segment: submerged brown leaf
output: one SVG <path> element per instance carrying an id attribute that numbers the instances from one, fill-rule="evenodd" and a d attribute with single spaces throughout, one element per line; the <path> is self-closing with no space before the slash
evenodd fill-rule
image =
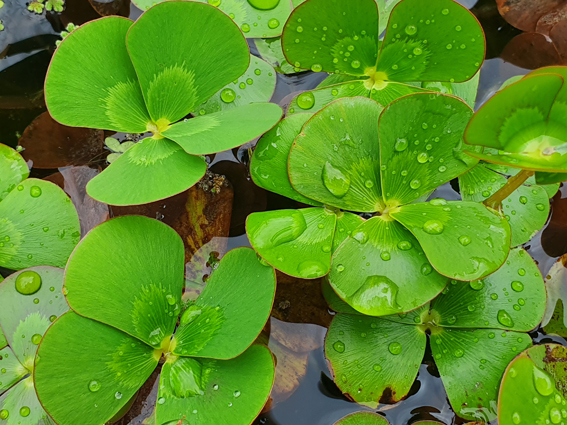
<path id="1" fill-rule="evenodd" d="M 553 197 L 552 208 L 552 214 L 551 219 L 547 227 L 542 233 L 541 242 L 543 250 L 551 257 L 559 257 L 567 253 L 567 198 L 561 198 L 561 191 Z"/>
<path id="2" fill-rule="evenodd" d="M 517 28 L 527 32 L 536 31 L 540 20 L 546 21 L 550 21 L 554 15 L 561 14 L 567 5 L 564 0 L 496 0 L 500 14 L 512 25 Z M 541 26 L 545 26 L 542 22 Z"/>
<path id="3" fill-rule="evenodd" d="M 500 56 L 504 60 L 522 68 L 531 69 L 536 69 L 542 67 L 553 65 L 557 65 L 563 63 L 563 59 L 551 39 L 541 34 L 535 33 L 523 33 L 512 39 L 505 47 Z"/>
<path id="4" fill-rule="evenodd" d="M 118 15 L 121 16 L 128 17 L 130 12 L 130 0 L 88 0 L 93 8 L 99 15 L 104 16 Z"/>

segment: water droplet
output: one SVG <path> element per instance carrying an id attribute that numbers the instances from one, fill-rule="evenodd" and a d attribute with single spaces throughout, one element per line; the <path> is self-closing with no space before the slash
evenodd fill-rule
<path id="1" fill-rule="evenodd" d="M 492 293 L 491 295 L 491 299 L 496 300 L 498 299 L 498 295 L 496 293 Z"/>
<path id="2" fill-rule="evenodd" d="M 337 269 L 338 272 L 342 272 L 346 269 L 345 268 L 342 264 L 339 264 L 336 269 Z"/>
<path id="3" fill-rule="evenodd" d="M 0 410 L 0 419 L 5 420 L 9 417 L 9 411 L 5 409 L 1 409 L 3 410 Z"/>
<path id="4" fill-rule="evenodd" d="M 421 184 L 420 180 L 416 179 L 410 182 L 410 187 L 415 190 L 419 188 L 421 185 Z"/>
<path id="5" fill-rule="evenodd" d="M 554 424 L 558 424 L 561 422 L 562 418 L 562 416 L 560 410 L 556 407 L 552 407 L 549 414 L 551 422 Z"/>
<path id="6" fill-rule="evenodd" d="M 196 305 L 190 305 L 185 311 L 181 317 L 180 321 L 180 325 L 186 325 L 192 322 L 200 316 L 202 312 L 201 308 Z"/>
<path id="7" fill-rule="evenodd" d="M 512 416 L 512 420 L 514 424 L 520 424 L 521 420 L 519 413 L 515 412 Z"/>
<path id="8" fill-rule="evenodd" d="M 412 246 L 411 242 L 407 241 L 400 241 L 398 244 L 398 248 L 402 250 L 409 250 L 413 247 Z"/>
<path id="9" fill-rule="evenodd" d="M 495 334 L 494 332 L 490 332 L 488 335 L 489 339 L 493 339 L 495 338 Z"/>
<path id="10" fill-rule="evenodd" d="M 536 203 L 536 208 L 540 211 L 544 211 L 545 209 L 545 205 L 540 203 L 538 203 L 537 205 Z"/>
<path id="11" fill-rule="evenodd" d="M 323 182 L 326 188 L 335 196 L 339 198 L 345 196 L 348 191 L 350 187 L 350 177 L 342 172 L 340 169 L 334 167 L 330 162 L 326 162 L 322 174 Z"/>
<path id="12" fill-rule="evenodd" d="M 31 339 L 31 342 L 35 345 L 39 345 L 40 341 L 41 343 L 42 335 L 38 334 L 34 334 Z"/>
<path id="13" fill-rule="evenodd" d="M 356 69 L 360 68 L 361 64 L 359 60 L 353 60 L 351 64 L 352 68 L 355 68 Z"/>
<path id="14" fill-rule="evenodd" d="M 19 274 L 16 280 L 15 285 L 16 289 L 20 294 L 27 295 L 31 295 L 35 293 L 40 289 L 42 282 L 41 276 L 34 271 L 26 271 Z"/>
<path id="15" fill-rule="evenodd" d="M 321 72 L 323 68 L 322 67 L 320 64 L 314 64 L 311 66 L 311 70 L 314 72 Z M 304 108 L 302 106 L 302 109 L 309 109 L 312 107 Z M 299 106 L 299 103 L 298 104 Z M 300 106 L 301 108 L 301 105 Z"/>
<path id="16" fill-rule="evenodd" d="M 236 390 L 235 392 L 234 390 L 233 396 L 236 398 L 240 397 L 241 393 L 240 391 Z"/>
<path id="17" fill-rule="evenodd" d="M 382 367 L 378 364 L 374 364 L 373 368 L 376 372 L 380 372 L 382 369 Z"/>
<path id="18" fill-rule="evenodd" d="M 391 354 L 398 355 L 402 352 L 402 346 L 400 343 L 396 342 L 391 342 L 388 348 Z"/>
<path id="19" fill-rule="evenodd" d="M 248 33 L 250 30 L 250 26 L 246 23 L 245 23 L 241 26 L 241 30 L 245 33 Z"/>
<path id="20" fill-rule="evenodd" d="M 458 24 L 455 28 L 456 31 L 460 32 L 462 29 L 461 25 L 460 27 Z"/>
<path id="21" fill-rule="evenodd" d="M 279 4 L 280 0 L 248 0 L 248 3 L 252 6 L 257 9 L 264 10 L 269 10 L 273 9 Z"/>
<path id="22" fill-rule="evenodd" d="M 453 46 L 451 45 L 453 44 L 447 44 L 446 47 L 447 50 L 451 50 Z"/>
<path id="23" fill-rule="evenodd" d="M 528 201 L 527 197 L 523 196 L 520 196 L 519 200 L 521 202 L 519 203 L 526 204 Z"/>
<path id="24" fill-rule="evenodd" d="M 123 393 L 117 392 L 115 394 L 115 398 L 119 400 L 121 399 L 123 395 L 121 394 Z"/>
<path id="25" fill-rule="evenodd" d="M 426 276 L 432 273 L 433 270 L 430 264 L 426 263 L 421 268 L 421 273 Z"/>
<path id="26" fill-rule="evenodd" d="M 522 292 L 524 288 L 524 286 L 522 282 L 518 281 L 513 281 L 511 285 L 512 289 L 516 292 Z"/>
<path id="27" fill-rule="evenodd" d="M 31 412 L 29 407 L 25 406 L 24 406 L 22 407 L 21 407 L 19 412 L 21 417 L 27 417 L 29 416 Z"/>
<path id="28" fill-rule="evenodd" d="M 362 285 L 351 297 L 351 304 L 356 306 L 359 311 L 365 314 L 372 315 L 377 315 L 392 314 L 397 312 L 401 309 L 397 302 L 397 298 L 399 287 L 395 283 L 385 276 L 372 275 L 367 277 Z"/>
<path id="29" fill-rule="evenodd" d="M 225 88 L 225 89 L 221 91 L 221 100 L 226 103 L 230 103 L 234 101 L 236 99 L 236 95 L 235 91 L 229 88 Z"/>
<path id="30" fill-rule="evenodd" d="M 301 94 L 300 94 L 297 99 L 297 104 L 300 108 L 305 110 L 310 109 L 312 108 L 315 102 L 315 100 L 314 96 L 312 92 L 305 92 Z"/>
<path id="31" fill-rule="evenodd" d="M 518 274 L 521 276 L 525 276 L 526 273 L 525 269 L 521 268 L 518 270 Z"/>
<path id="32" fill-rule="evenodd" d="M 333 347 L 337 352 L 342 353 L 345 351 L 345 344 L 341 341 L 336 341 L 333 345 Z"/>
<path id="33" fill-rule="evenodd" d="M 164 397 L 160 397 L 158 400 L 158 404 L 163 405 L 165 403 L 165 399 Z"/>
<path id="34" fill-rule="evenodd" d="M 427 220 L 423 225 L 423 231 L 427 233 L 432 235 L 436 235 L 441 234 L 444 230 L 444 225 L 438 220 Z"/>
<path id="35" fill-rule="evenodd" d="M 328 270 L 321 262 L 314 260 L 306 260 L 298 265 L 298 271 L 299 275 L 303 278 L 314 278 L 322 276 L 326 274 Z"/>
<path id="36" fill-rule="evenodd" d="M 409 35 L 413 35 L 417 33 L 417 27 L 414 25 L 408 25 L 405 29 L 406 34 Z"/>
<path id="37" fill-rule="evenodd" d="M 271 29 L 273 29 L 277 28 L 280 24 L 279 20 L 274 18 L 275 19 L 270 19 L 268 23 L 268 27 Z M 258 73 L 257 75 L 259 75 Z"/>
<path id="38" fill-rule="evenodd" d="M 417 155 L 417 161 L 422 164 L 427 162 L 428 160 L 428 154 L 424 152 L 423 152 Z"/>
<path id="39" fill-rule="evenodd" d="M 497 318 L 498 322 L 504 326 L 509 327 L 513 327 L 514 323 L 510 315 L 504 310 L 499 310 L 497 314 Z"/>
<path id="40" fill-rule="evenodd" d="M 176 304 L 176 300 L 175 297 L 169 294 L 165 296 L 168 304 L 172 306 Z"/>
<path id="41" fill-rule="evenodd" d="M 423 52 L 423 50 L 419 47 L 417 47 L 413 49 L 413 54 L 417 56 L 421 55 Z"/>
<path id="42" fill-rule="evenodd" d="M 94 380 L 93 380 L 89 382 L 88 387 L 91 392 L 96 392 L 100 390 L 101 386 L 101 385 L 98 381 Z"/>
<path id="43" fill-rule="evenodd" d="M 443 9 L 441 13 L 444 15 L 448 15 L 449 13 L 449 9 Z"/>
<path id="44" fill-rule="evenodd" d="M 483 280 L 477 280 L 475 281 L 471 281 L 470 283 L 470 287 L 474 290 L 478 291 L 484 288 L 485 284 Z"/>
<path id="45" fill-rule="evenodd" d="M 398 138 L 394 146 L 394 148 L 396 151 L 401 152 L 408 148 L 408 142 L 407 140 L 402 138 Z"/>
<path id="46" fill-rule="evenodd" d="M 383 261 L 388 261 L 392 258 L 389 252 L 385 251 L 382 252 L 381 252 L 380 256 Z"/>
<path id="47" fill-rule="evenodd" d="M 460 237 L 459 238 L 459 243 L 460 241 L 461 245 L 466 246 L 470 244 L 471 242 L 471 238 L 469 236 L 465 235 L 464 235 Z"/>
<path id="48" fill-rule="evenodd" d="M 298 26 L 296 29 L 296 30 L 298 33 L 302 33 L 303 31 L 304 30 L 302 26 Z"/>
<path id="49" fill-rule="evenodd" d="M 455 350 L 454 354 L 455 356 L 455 357 L 459 358 L 463 356 L 464 354 L 464 350 L 463 350 L 459 348 L 460 349 Z"/>
<path id="50" fill-rule="evenodd" d="M 537 392 L 543 396 L 550 396 L 554 392 L 555 386 L 553 381 L 549 374 L 545 371 L 538 368 L 534 366 L 533 370 L 533 374 L 534 384 Z"/>
<path id="51" fill-rule="evenodd" d="M 30 195 L 35 198 L 40 197 L 42 193 L 42 191 L 40 187 L 36 186 L 32 186 L 30 189 Z"/>

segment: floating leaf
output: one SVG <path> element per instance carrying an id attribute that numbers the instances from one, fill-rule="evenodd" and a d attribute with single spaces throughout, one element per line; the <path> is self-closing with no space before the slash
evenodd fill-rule
<path id="1" fill-rule="evenodd" d="M 376 413 L 370 412 L 359 412 L 348 415 L 337 422 L 333 425 L 389 425 L 389 422 L 382 416 Z"/>
<path id="2" fill-rule="evenodd" d="M 547 301 L 544 316 L 542 322 L 542 326 L 547 326 L 551 320 L 555 310 L 560 302 L 561 302 L 563 306 L 567 305 L 567 256 L 563 255 L 551 268 L 546 277 Z M 567 310 L 563 309 L 563 315 L 556 319 L 565 326 L 567 326 Z"/>
<path id="3" fill-rule="evenodd" d="M 287 74 L 292 74 L 298 71 L 288 62 L 283 53 L 281 42 L 281 37 L 276 38 L 271 38 L 267 39 L 259 38 L 254 39 L 255 45 L 261 57 L 271 65 L 278 73 Z"/>
<path id="4" fill-rule="evenodd" d="M 5 145 L 0 144 L 0 201 L 4 199 L 17 185 L 29 176 L 29 170 L 27 165 L 23 158 L 13 149 Z"/>

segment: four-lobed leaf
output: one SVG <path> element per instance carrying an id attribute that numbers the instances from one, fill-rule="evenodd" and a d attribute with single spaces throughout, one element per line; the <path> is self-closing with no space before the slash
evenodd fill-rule
<path id="1" fill-rule="evenodd" d="M 157 366 L 161 356 L 165 357 L 156 412 L 159 423 L 191 419 L 222 423 L 227 417 L 247 425 L 258 414 L 268 397 L 274 379 L 274 363 L 268 348 L 253 344 L 269 316 L 275 291 L 275 274 L 271 267 L 263 265 L 251 249 L 239 248 L 225 255 L 199 298 L 182 312 L 184 249 L 180 237 L 165 224 L 143 217 L 129 216 L 110 220 L 93 229 L 77 247 L 67 266 L 64 292 L 73 311 L 65 314 L 50 327 L 39 349 L 34 378 L 39 399 L 52 418 L 60 425 L 81 423 L 97 425 L 109 420 L 126 405 Z M 180 327 L 175 328 L 180 315 Z"/>

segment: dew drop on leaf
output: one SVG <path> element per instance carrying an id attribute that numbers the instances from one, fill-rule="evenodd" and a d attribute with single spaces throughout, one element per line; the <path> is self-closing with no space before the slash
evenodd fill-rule
<path id="1" fill-rule="evenodd" d="M 24 407 L 21 407 L 19 412 L 20 414 L 20 416 L 25 417 L 29 416 L 31 411 L 30 412 L 30 408 L 26 406 L 22 406 Z"/>
<path id="2" fill-rule="evenodd" d="M 345 174 L 339 169 L 334 167 L 331 163 L 327 161 L 323 168 L 322 175 L 323 183 L 330 193 L 339 198 L 345 196 L 348 191 L 350 187 L 350 180 L 349 176 Z"/>
<path id="3" fill-rule="evenodd" d="M 221 93 L 221 100 L 226 103 L 232 103 L 236 98 L 236 94 L 233 90 L 229 88 L 225 88 Z"/>
<path id="4" fill-rule="evenodd" d="M 432 235 L 436 235 L 441 234 L 444 230 L 444 225 L 438 220 L 427 220 L 423 225 L 423 231 L 427 233 Z"/>
<path id="5" fill-rule="evenodd" d="M 277 28 L 280 24 L 279 20 L 275 19 L 270 19 L 268 23 L 268 27 L 271 29 L 273 29 Z M 257 75 L 259 75 L 258 73 Z"/>
<path id="6" fill-rule="evenodd" d="M 524 286 L 522 282 L 518 281 L 513 281 L 511 285 L 512 289 L 516 292 L 522 292 L 524 288 Z"/>
<path id="7" fill-rule="evenodd" d="M 514 323 L 510 315 L 504 310 L 499 310 L 497 314 L 497 318 L 498 322 L 504 326 L 509 327 L 513 327 Z"/>
<path id="8" fill-rule="evenodd" d="M 3 410 L 0 410 L 0 419 L 4 420 L 8 418 L 9 416 L 9 411 L 5 409 L 1 409 Z"/>
<path id="9" fill-rule="evenodd" d="M 413 247 L 412 246 L 411 242 L 407 241 L 400 241 L 398 244 L 398 248 L 405 251 L 405 250 L 409 250 Z"/>
<path id="10" fill-rule="evenodd" d="M 474 290 L 478 291 L 484 288 L 485 285 L 483 280 L 477 280 L 475 281 L 471 281 L 470 283 L 470 287 Z"/>
<path id="11" fill-rule="evenodd" d="M 420 180 L 415 179 L 410 182 L 410 187 L 415 190 L 419 188 L 421 185 L 421 184 Z"/>
<path id="12" fill-rule="evenodd" d="M 464 235 L 460 237 L 459 238 L 459 243 L 460 241 L 461 245 L 466 246 L 470 244 L 471 242 L 471 238 L 469 236 L 465 235 Z"/>
<path id="13" fill-rule="evenodd" d="M 561 422 L 562 418 L 562 416 L 560 410 L 556 407 L 552 407 L 550 410 L 549 416 L 550 416 L 551 423 L 555 424 L 559 424 Z"/>
<path id="14" fill-rule="evenodd" d="M 303 262 L 298 265 L 298 272 L 301 277 L 306 279 L 319 277 L 325 275 L 328 269 L 320 262 L 315 260 L 308 260 Z"/>
<path id="15" fill-rule="evenodd" d="M 399 152 L 401 152 L 408 148 L 408 142 L 406 139 L 402 138 L 398 138 L 394 146 L 394 149 Z"/>
<path id="16" fill-rule="evenodd" d="M 301 94 L 300 94 L 297 99 L 297 104 L 300 108 L 305 110 L 310 109 L 312 108 L 315 102 L 315 100 L 314 96 L 312 92 L 305 92 Z M 315 65 L 312 66 L 315 67 Z"/>
<path id="17" fill-rule="evenodd" d="M 101 386 L 101 385 L 98 381 L 94 380 L 93 380 L 89 382 L 88 387 L 91 392 L 96 392 L 100 390 Z"/>
<path id="18" fill-rule="evenodd" d="M 35 198 L 40 197 L 42 193 L 42 191 L 40 187 L 36 186 L 32 186 L 30 189 L 30 195 Z"/>
<path id="19" fill-rule="evenodd" d="M 454 353 L 455 357 L 459 358 L 463 356 L 464 355 L 464 351 L 463 350 L 459 348 L 460 349 L 454 350 L 456 351 Z"/>
<path id="20" fill-rule="evenodd" d="M 42 336 L 39 334 L 34 334 L 31 338 L 31 342 L 35 345 L 39 345 L 40 341 L 41 343 Z"/>
<path id="21" fill-rule="evenodd" d="M 16 289 L 20 294 L 25 295 L 31 295 L 35 293 L 40 289 L 42 282 L 41 276 L 37 273 L 33 271 L 26 271 L 19 274 L 16 280 L 15 285 Z"/>
<path id="22" fill-rule="evenodd" d="M 537 210 L 542 211 L 546 210 L 545 209 L 545 205 L 540 203 L 536 204 L 536 206 Z"/>
<path id="23" fill-rule="evenodd" d="M 519 413 L 515 412 L 512 416 L 512 420 L 514 424 L 520 424 L 521 420 Z"/>
<path id="24" fill-rule="evenodd" d="M 402 346 L 400 343 L 396 342 L 391 342 L 388 348 L 391 354 L 398 355 L 402 352 Z"/>
<path id="25" fill-rule="evenodd" d="M 408 25 L 405 29 L 406 34 L 409 35 L 413 35 L 417 33 L 417 27 L 414 25 Z"/>
<path id="26" fill-rule="evenodd" d="M 269 10 L 273 9 L 279 4 L 280 0 L 248 0 L 248 3 L 253 7 L 260 10 Z"/>
<path id="27" fill-rule="evenodd" d="M 539 367 L 533 366 L 533 373 L 534 385 L 538 393 L 543 396 L 548 396 L 552 394 L 555 388 L 554 382 L 547 372 L 538 368 Z"/>
<path id="28" fill-rule="evenodd" d="M 342 353 L 345 351 L 345 344 L 341 341 L 336 341 L 333 345 L 333 347 L 337 352 Z"/>

